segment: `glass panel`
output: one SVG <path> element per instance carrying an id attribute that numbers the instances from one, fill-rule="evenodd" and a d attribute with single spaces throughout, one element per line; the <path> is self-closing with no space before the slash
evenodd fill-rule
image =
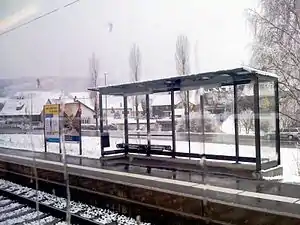
<path id="1" fill-rule="evenodd" d="M 110 147 L 104 149 L 107 150 L 117 150 L 116 145 L 121 143 L 125 143 L 124 132 L 124 104 L 123 97 L 106 95 L 108 96 L 103 96 L 103 121 L 104 131 L 108 131 L 110 138 Z"/>
<path id="2" fill-rule="evenodd" d="M 237 85 L 237 102 L 239 137 L 239 151 L 240 156 L 251 157 L 255 157 L 255 142 L 254 115 L 254 103 L 253 88 L 253 84 L 251 83 L 249 84 L 241 85 Z"/>
<path id="3" fill-rule="evenodd" d="M 189 95 L 190 109 L 189 115 L 190 139 L 190 143 L 191 153 L 202 154 L 203 154 L 203 149 L 204 149 L 203 145 L 202 128 L 202 119 L 200 105 L 200 89 L 196 90 L 190 91 Z"/>
<path id="4" fill-rule="evenodd" d="M 233 86 L 226 86 L 224 87 L 219 87 L 205 90 L 204 97 L 204 102 L 205 140 L 205 154 L 233 156 L 235 156 L 235 134 L 234 123 L 233 100 Z"/>
<path id="5" fill-rule="evenodd" d="M 181 152 L 188 153 L 190 152 L 189 145 L 189 135 L 190 137 L 189 129 L 190 123 L 189 125 L 188 115 L 189 111 L 188 106 L 189 108 L 189 102 L 190 98 L 188 98 L 189 92 L 185 91 L 178 91 L 174 93 L 175 112 L 176 124 L 176 136 L 177 140 L 176 145 L 176 152 Z"/>
<path id="6" fill-rule="evenodd" d="M 151 143 L 152 149 L 158 149 L 153 147 L 154 145 L 159 145 L 155 147 L 169 147 L 161 151 L 164 152 L 169 151 L 173 148 L 172 143 L 172 136 L 171 105 L 171 94 L 166 92 L 162 93 L 153 94 L 149 96 L 150 106 L 150 119 Z M 145 143 L 148 141 L 145 139 Z"/>
<path id="7" fill-rule="evenodd" d="M 275 113 L 275 95 L 273 82 L 265 82 L 259 84 L 259 92 L 260 96 L 259 100 L 260 112 L 260 126 L 261 146 L 261 150 L 262 164 L 272 160 L 277 160 L 276 148 L 275 129 L 275 124 L 276 120 Z M 292 131 L 297 133 L 297 129 L 284 129 L 284 132 L 287 132 L 288 136 Z"/>
<path id="8" fill-rule="evenodd" d="M 128 99 L 128 120 L 129 140 L 129 144 L 147 144 L 146 129 L 146 121 L 144 117 L 144 113 L 142 105 L 142 100 L 144 101 L 145 100 L 144 96 L 138 95 L 134 96 L 129 96 Z"/>

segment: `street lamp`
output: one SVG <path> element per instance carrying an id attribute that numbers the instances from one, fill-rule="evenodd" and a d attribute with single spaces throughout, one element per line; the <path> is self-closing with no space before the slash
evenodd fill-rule
<path id="1" fill-rule="evenodd" d="M 107 109 L 108 105 L 108 102 L 107 95 L 105 95 L 105 107 L 106 111 L 105 118 L 106 116 L 105 120 L 106 128 L 108 131 L 108 107 Z M 106 71 L 104 74 L 104 78 L 105 86 L 107 86 L 107 77 L 108 73 Z"/>
<path id="2" fill-rule="evenodd" d="M 108 131 L 108 108 L 107 108 L 108 106 L 108 102 L 107 95 L 105 95 L 105 105 L 106 111 L 105 120 L 106 128 Z M 108 32 L 111 33 L 113 28 L 113 23 L 109 22 L 108 25 Z M 104 81 L 106 87 L 107 85 L 107 77 L 108 73 L 106 71 L 104 74 Z"/>

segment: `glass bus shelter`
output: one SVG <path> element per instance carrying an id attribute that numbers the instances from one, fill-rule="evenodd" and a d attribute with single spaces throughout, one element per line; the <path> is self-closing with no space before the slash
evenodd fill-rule
<path id="1" fill-rule="evenodd" d="M 255 172 L 279 166 L 280 164 L 279 112 L 278 87 L 278 77 L 273 74 L 250 68 L 243 67 L 234 69 L 179 76 L 153 80 L 92 88 L 88 90 L 98 92 L 99 98 L 100 121 L 99 126 L 101 138 L 101 158 L 113 155 L 123 157 L 131 154 L 148 156 L 149 160 L 153 156 L 164 158 L 170 158 L 175 160 L 179 158 L 194 159 L 204 158 L 213 161 L 255 165 Z M 219 140 L 218 144 L 210 143 L 206 137 L 219 139 L 227 136 L 221 132 L 210 133 L 205 130 L 205 107 L 206 89 L 229 87 L 232 92 L 229 98 L 232 102 L 231 114 L 232 120 L 232 143 L 229 145 Z M 199 100 L 195 104 L 199 112 L 199 128 L 198 133 L 191 133 L 190 106 L 184 113 L 188 125 L 185 133 L 187 145 L 183 147 L 182 142 L 178 141 L 179 133 L 176 127 L 178 123 L 175 112 L 179 106 L 176 101 L 177 93 L 184 93 L 188 100 L 192 94 Z M 123 139 L 111 146 L 108 133 L 104 125 L 108 107 L 104 110 L 104 99 L 106 95 L 117 96 L 123 100 L 120 104 L 123 109 L 119 120 L 123 121 L 121 131 Z M 154 119 L 152 113 L 151 97 L 166 92 L 170 102 L 169 106 L 168 123 L 169 131 L 153 131 L 152 127 Z M 137 130 L 130 132 L 130 117 L 134 117 L 135 113 L 130 111 L 135 108 L 128 105 L 133 96 L 142 96 L 144 103 L 143 121 L 143 131 Z M 241 106 L 246 104 L 240 100 L 242 95 L 252 102 L 245 111 L 241 111 Z M 243 134 L 242 124 L 248 121 L 252 128 L 247 134 Z M 134 136 L 143 139 L 139 143 L 131 141 Z M 273 135 L 273 140 L 266 140 L 266 134 Z M 170 141 L 156 141 L 164 138 Z M 168 126 L 161 122 L 161 126 Z M 269 94 L 265 96 L 266 89 Z"/>

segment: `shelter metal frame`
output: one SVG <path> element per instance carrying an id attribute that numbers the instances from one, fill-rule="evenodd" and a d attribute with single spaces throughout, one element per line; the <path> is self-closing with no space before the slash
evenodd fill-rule
<path id="1" fill-rule="evenodd" d="M 90 91 L 97 91 L 99 95 L 100 125 L 100 135 L 104 134 L 103 127 L 103 112 L 102 99 L 103 95 L 123 96 L 124 120 L 124 148 L 113 150 L 109 150 L 105 151 L 101 143 L 101 154 L 103 158 L 109 155 L 122 154 L 126 156 L 130 153 L 134 153 L 143 154 L 147 156 L 158 155 L 170 156 L 172 158 L 180 157 L 193 158 L 200 158 L 205 157 L 206 159 L 217 160 L 232 161 L 238 163 L 255 163 L 256 172 L 279 165 L 281 160 L 280 151 L 279 116 L 278 77 L 274 74 L 246 67 L 241 68 L 196 74 L 179 76 L 153 80 L 92 88 L 89 88 Z M 234 97 L 233 101 L 235 140 L 235 155 L 228 155 L 208 154 L 177 152 L 176 147 L 175 112 L 174 95 L 175 91 L 188 91 L 203 88 L 219 87 L 233 85 L 233 91 Z M 260 82 L 273 82 L 274 88 L 275 110 L 275 146 L 277 157 L 276 162 L 272 161 L 262 165 L 261 151 L 260 116 L 260 109 L 259 100 L 260 96 L 259 89 Z M 150 128 L 150 102 L 149 94 L 169 92 L 171 105 L 171 130 L 172 144 L 171 151 L 160 151 L 151 147 L 151 139 L 155 134 L 151 135 Z M 237 85 L 253 83 L 254 113 L 255 147 L 255 157 L 250 157 L 240 156 L 240 147 L 239 136 L 238 119 Z M 136 95 L 145 95 L 146 106 L 147 140 L 146 148 L 138 149 L 134 149 L 130 148 L 128 128 L 128 96 L 133 96 Z M 202 117 L 202 135 L 204 136 L 203 95 L 200 95 L 200 105 Z"/>

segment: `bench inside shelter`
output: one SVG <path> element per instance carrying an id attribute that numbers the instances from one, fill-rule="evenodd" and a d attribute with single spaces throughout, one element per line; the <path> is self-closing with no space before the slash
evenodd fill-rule
<path id="1" fill-rule="evenodd" d="M 132 144 L 120 143 L 115 146 L 119 149 L 126 149 L 124 148 L 128 147 L 129 151 L 132 150 L 137 150 L 141 152 L 146 151 L 150 148 L 151 150 L 162 151 L 166 150 L 167 151 L 171 151 L 171 146 L 169 145 L 152 145 L 148 146 L 147 144 Z"/>

